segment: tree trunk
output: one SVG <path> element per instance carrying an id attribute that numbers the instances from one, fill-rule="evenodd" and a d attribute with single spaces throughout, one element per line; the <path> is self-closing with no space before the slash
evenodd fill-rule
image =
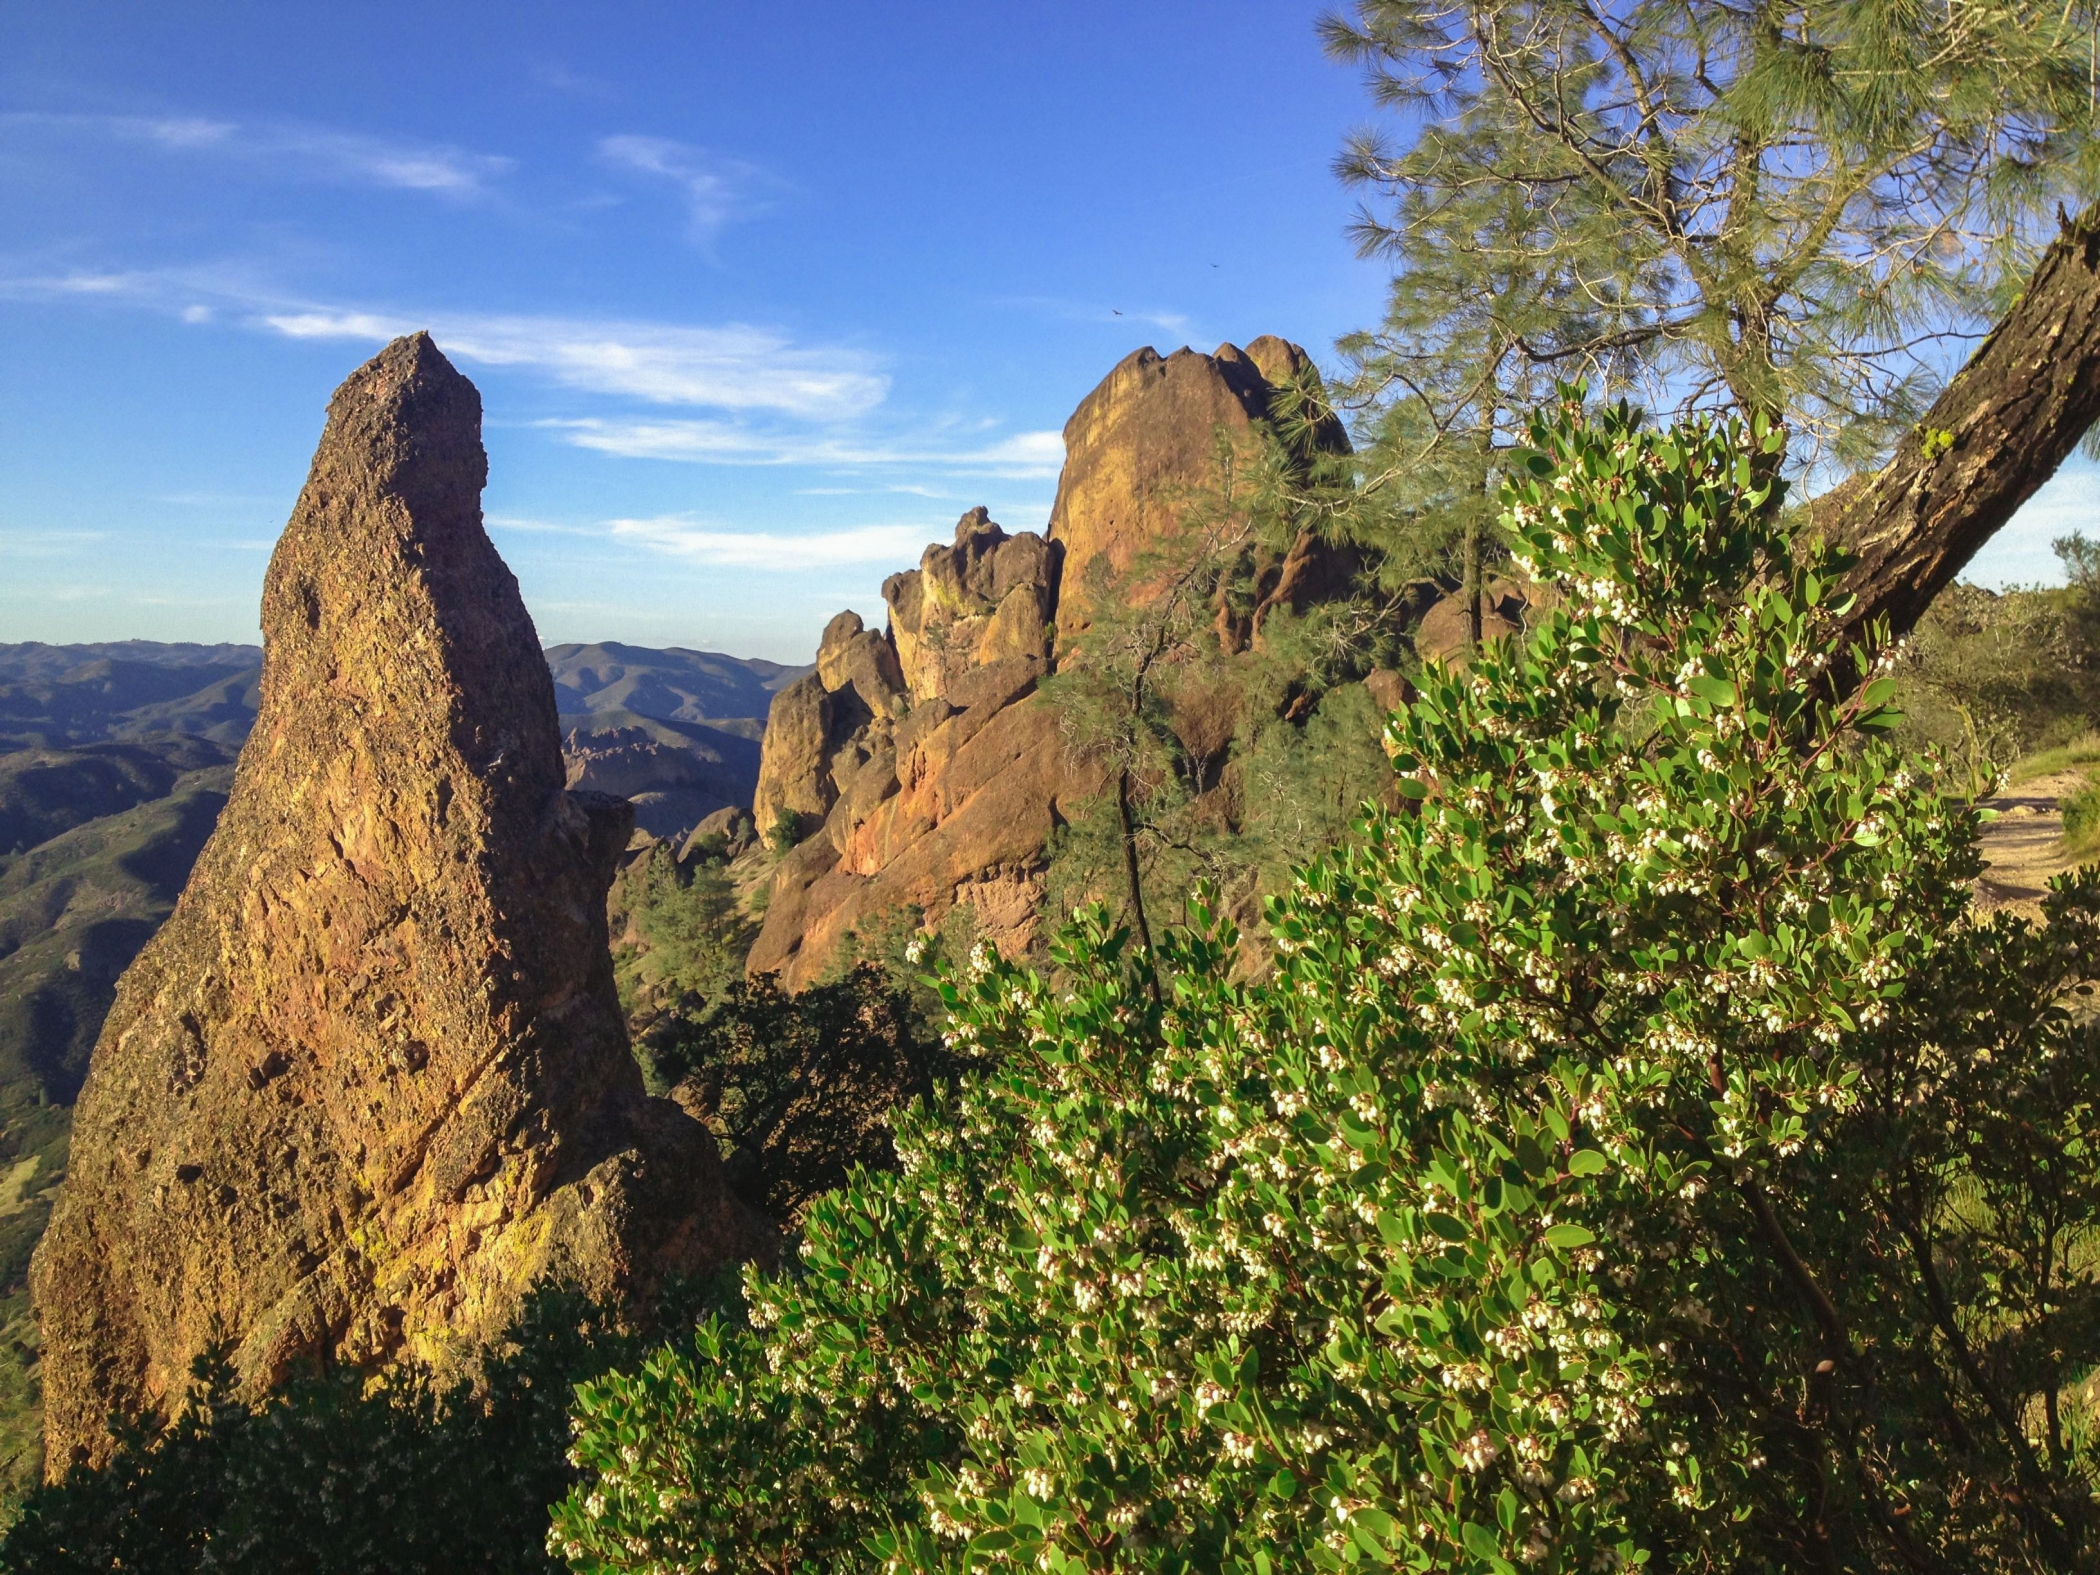
<path id="1" fill-rule="evenodd" d="M 1463 624 L 1465 657 L 1469 662 L 1478 651 L 1483 635 L 1480 527 L 1477 516 L 1469 518 L 1464 529 L 1462 551 L 1462 595 L 1465 612 Z"/>
<path id="2" fill-rule="evenodd" d="M 1860 597 L 1852 626 L 1859 631 L 1873 618 L 1886 616 L 1892 635 L 1906 634 L 1976 552 L 2055 471 L 2100 417 L 2100 203 L 2065 227 L 2044 255 L 2024 292 L 1881 471 L 1819 499 L 1814 516 L 1833 541 L 1861 557 L 1845 584 Z"/>
<path id="3" fill-rule="evenodd" d="M 1131 791 L 1132 784 L 1130 770 L 1126 764 L 1119 770 L 1117 782 L 1117 801 L 1128 894 L 1137 937 L 1143 950 L 1142 964 L 1150 995 L 1156 1007 L 1161 1003 L 1161 992 L 1153 950 L 1153 943 L 1145 908 Z"/>
<path id="4" fill-rule="evenodd" d="M 1117 803 L 1128 895 L 1134 924 L 1140 943 L 1148 953 L 1152 950 L 1152 942 L 1145 908 L 1136 838 L 1136 829 L 1132 801 L 1130 772 L 1126 766 L 1119 771 L 1117 783 Z"/>

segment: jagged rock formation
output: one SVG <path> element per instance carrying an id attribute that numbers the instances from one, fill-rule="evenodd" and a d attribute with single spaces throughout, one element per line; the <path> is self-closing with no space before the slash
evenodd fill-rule
<path id="1" fill-rule="evenodd" d="M 678 848 L 678 859 L 683 863 L 704 852 L 712 851 L 735 856 L 757 840 L 750 812 L 732 805 L 714 812 L 697 823 Z"/>
<path id="2" fill-rule="evenodd" d="M 951 546 L 929 545 L 918 569 L 889 576 L 881 590 L 890 610 L 889 632 L 908 691 L 919 700 L 941 695 L 972 670 L 1011 657 L 1031 657 L 1047 664 L 1053 649 L 1053 628 L 1062 546 L 1030 532 L 1008 537 L 981 506 L 961 517 Z"/>
<path id="3" fill-rule="evenodd" d="M 1274 411 L 1279 386 L 1311 370 L 1299 347 L 1266 335 L 1242 350 L 1228 343 L 1209 356 L 1185 349 L 1163 358 L 1149 348 L 1125 358 L 1081 404 L 1065 429 L 1067 453 L 1047 537 L 1005 533 L 981 507 L 961 517 L 952 544 L 929 546 L 918 567 L 884 583 L 890 625 L 877 635 L 847 612 L 826 628 L 817 672 L 778 696 L 769 719 L 755 816 L 762 831 L 791 810 L 807 835 L 780 861 L 749 967 L 799 987 L 817 978 L 855 927 L 895 909 L 912 908 L 934 923 L 960 903 L 973 909 L 980 932 L 1011 953 L 1033 940 L 1050 835 L 1106 787 L 1102 766 L 1069 750 L 1056 712 L 1035 689 L 1091 625 L 1098 595 L 1140 602 L 1153 593 L 1141 564 L 1146 547 L 1180 529 L 1192 500 L 1215 480 L 1219 441 L 1238 442 Z M 1309 537 L 1272 561 L 1250 554 L 1253 612 L 1220 607 L 1219 637 L 1229 651 L 1245 648 L 1265 610 L 1331 592 L 1348 563 Z M 1225 707 L 1178 720 L 1229 739 L 1234 720 Z M 1313 436 L 1314 446 L 1345 450 L 1346 439 L 1331 417 Z"/>
<path id="4" fill-rule="evenodd" d="M 193 1357 L 223 1339 L 246 1386 L 268 1386 L 300 1357 L 368 1364 L 406 1353 L 429 1358 L 500 1329 L 534 1279 L 556 1275 L 608 1295 L 763 1248 L 761 1228 L 725 1191 L 710 1138 L 669 1102 L 646 1099 L 628 1047 L 607 949 L 604 895 L 631 818 L 620 800 L 565 791 L 553 686 L 515 584 L 481 527 L 480 398 L 425 337 L 398 339 L 339 388 L 306 486 L 269 566 L 262 607 L 266 644 L 260 711 L 223 813 L 173 914 L 121 981 L 76 1113 L 70 1173 L 31 1275 L 41 1325 L 49 1469 L 106 1453 L 108 1415 L 148 1411 L 182 1389 Z"/>
<path id="5" fill-rule="evenodd" d="M 906 691 L 894 648 L 883 635 L 866 631 L 858 614 L 847 611 L 832 619 L 821 638 L 816 669 L 776 694 L 769 711 L 752 814 L 762 834 L 770 835 L 784 812 L 804 828 L 827 817 L 847 781 L 885 741 L 886 726 L 906 708 Z"/>

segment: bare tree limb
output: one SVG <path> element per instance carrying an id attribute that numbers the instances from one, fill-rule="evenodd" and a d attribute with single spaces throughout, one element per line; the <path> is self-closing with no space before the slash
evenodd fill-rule
<path id="1" fill-rule="evenodd" d="M 2042 257 L 2023 293 L 1879 473 L 1819 499 L 1818 522 L 1833 541 L 1861 558 L 1846 584 L 1859 598 L 1854 627 L 1885 616 L 1894 635 L 1906 633 L 1976 552 L 2053 473 L 2100 418 L 2100 202 L 2064 228 Z"/>

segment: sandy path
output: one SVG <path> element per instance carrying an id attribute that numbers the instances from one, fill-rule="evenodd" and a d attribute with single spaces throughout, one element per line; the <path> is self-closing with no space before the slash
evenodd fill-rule
<path id="1" fill-rule="evenodd" d="M 1986 806 L 2000 811 L 1999 819 L 1984 828 L 1981 845 L 1987 868 L 1977 884 L 1977 907 L 1982 913 L 2005 908 L 2039 919 L 2048 879 L 2072 867 L 2062 848 L 2061 800 L 2085 785 L 2086 772 L 2071 770 L 2029 780 L 2007 794 L 1987 800 Z"/>

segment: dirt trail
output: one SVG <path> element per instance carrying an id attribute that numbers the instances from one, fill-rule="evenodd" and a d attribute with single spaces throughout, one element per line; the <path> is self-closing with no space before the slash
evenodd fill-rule
<path id="1" fill-rule="evenodd" d="M 1981 843 L 1987 869 L 1977 883 L 1977 910 L 1983 913 L 2005 908 L 2039 920 L 2048 879 L 2071 868 L 2075 861 L 2066 856 L 2062 842 L 2061 801 L 2086 785 L 2085 771 L 2069 770 L 2025 781 L 2014 790 L 1986 801 L 1986 806 L 1999 811 L 1999 818 L 1984 829 Z"/>

